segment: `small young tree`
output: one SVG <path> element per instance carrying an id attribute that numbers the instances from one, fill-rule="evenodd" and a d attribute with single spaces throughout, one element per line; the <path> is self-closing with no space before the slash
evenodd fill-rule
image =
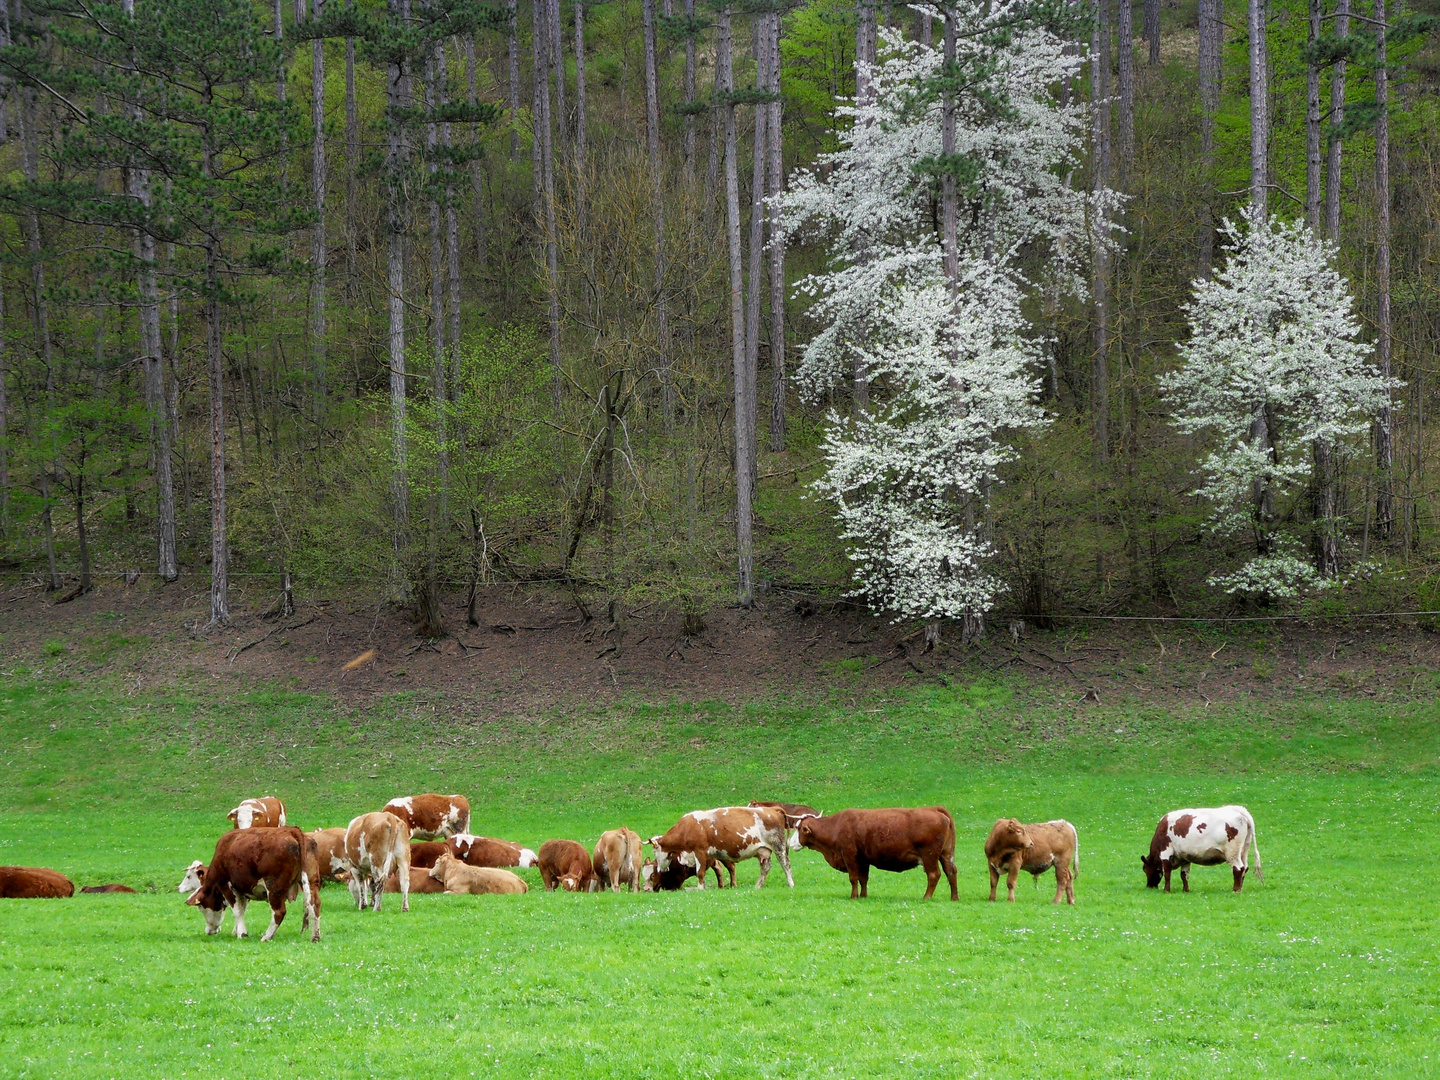
<path id="1" fill-rule="evenodd" d="M 1220 535 L 1249 534 L 1255 554 L 1236 573 L 1212 576 L 1211 583 L 1228 591 L 1268 599 L 1293 597 L 1305 586 L 1334 573 L 1334 559 L 1325 557 L 1320 543 L 1313 565 L 1299 558 L 1300 539 L 1283 531 L 1283 520 L 1306 515 L 1280 512 L 1277 503 L 1301 508 L 1311 479 L 1315 446 L 1337 455 L 1366 432 L 1397 382 L 1379 373 L 1370 360 L 1373 347 L 1363 342 L 1348 283 L 1335 268 L 1335 246 L 1317 238 L 1303 221 L 1284 223 L 1251 206 L 1238 222 L 1224 221 L 1226 264 L 1209 280 L 1197 279 L 1189 308 L 1190 339 L 1180 346 L 1180 369 L 1162 378 L 1162 387 L 1176 404 L 1175 424 L 1182 432 L 1211 434 L 1214 445 L 1199 464 L 1205 481 L 1196 491 L 1212 504 L 1211 528 Z M 1326 500 L 1315 500 L 1310 521 L 1317 537 L 1336 536 L 1338 521 L 1323 518 Z"/>

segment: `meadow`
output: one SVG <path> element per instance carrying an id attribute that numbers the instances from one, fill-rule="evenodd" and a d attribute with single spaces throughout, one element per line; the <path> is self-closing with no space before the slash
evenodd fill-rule
<path id="1" fill-rule="evenodd" d="M 1440 1075 L 1440 904 L 1433 881 L 1440 834 L 1440 705 L 1320 698 L 1196 708 L 1156 704 L 1056 707 L 1015 684 L 923 686 L 879 696 L 843 694 L 749 704 L 643 702 L 500 717 L 448 698 L 398 694 L 368 704 L 264 688 L 239 693 L 199 687 L 127 696 L 121 686 L 45 684 L 17 673 L 0 683 L 0 863 L 54 866 L 82 885 L 121 881 L 142 894 L 0 903 L 0 1077 L 830 1077 L 1092 1077 Z M 415 897 L 407 915 L 392 897 L 380 914 L 355 912 L 342 888 L 325 888 L 321 944 L 302 938 L 296 905 L 273 943 L 203 935 L 201 919 L 174 890 L 185 864 L 209 855 L 228 809 L 246 795 L 278 793 L 303 828 L 340 824 L 396 794 L 427 790 L 468 794 L 476 831 L 530 843 L 566 836 L 586 842 L 621 822 L 652 836 L 688 809 L 770 797 L 822 806 L 945 804 L 957 821 L 961 901 L 921 901 L 923 874 L 873 874 L 869 901 L 850 902 L 847 880 L 810 851 L 795 855 L 795 890 L 777 874 L 757 893 L 755 862 L 741 864 L 739 890 L 578 897 L 533 890 L 523 897 Z M 1145 890 L 1139 863 L 1157 819 L 1168 808 L 1245 802 L 1255 815 L 1266 879 L 1233 896 L 1227 868 L 1196 869 L 1191 895 Z M 1082 845 L 1076 908 L 1051 907 L 1052 879 L 992 906 L 981 845 L 1000 815 L 1075 821 Z"/>

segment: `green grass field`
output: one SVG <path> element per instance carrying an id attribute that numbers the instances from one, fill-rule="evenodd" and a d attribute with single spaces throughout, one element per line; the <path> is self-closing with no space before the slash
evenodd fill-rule
<path id="1" fill-rule="evenodd" d="M 450 701 L 396 695 L 370 708 L 279 692 L 150 695 L 30 684 L 17 677 L 0 683 L 0 863 L 54 866 L 81 884 L 119 881 L 154 893 L 0 903 L 0 1077 L 879 1077 L 1155 1077 L 1440 1075 L 1440 905 L 1434 881 L 1440 842 L 1440 705 L 1323 701 L 1178 712 L 1157 707 L 1054 708 L 1018 687 L 922 687 L 887 698 L 753 705 L 643 705 L 527 717 L 485 715 Z M 653 895 L 547 896 L 537 885 L 525 897 L 416 897 L 409 912 L 356 913 L 341 888 L 325 888 L 322 943 L 301 936 L 297 906 L 272 944 L 258 942 L 265 912 L 252 910 L 252 938 L 210 937 L 174 888 L 189 860 L 208 857 L 229 808 L 246 795 L 279 793 L 303 828 L 340 824 L 396 794 L 424 790 L 467 792 L 477 831 L 530 843 L 566 836 L 586 842 L 621 822 L 651 836 L 686 810 L 761 797 L 811 801 L 823 807 L 944 803 L 957 819 L 961 901 L 921 901 L 923 873 L 873 874 L 869 901 L 849 902 L 847 880 L 809 851 L 796 856 L 793 892 L 776 872 L 766 888 Z M 1146 891 L 1138 862 L 1159 815 L 1176 806 L 1245 802 L 1257 819 L 1266 880 L 1232 896 L 1227 868 L 1196 869 L 1191 896 Z M 1052 880 L 991 906 L 981 845 L 999 815 L 1073 820 L 1082 839 L 1077 908 L 1052 908 Z M 754 862 L 741 864 L 741 884 L 754 884 Z"/>

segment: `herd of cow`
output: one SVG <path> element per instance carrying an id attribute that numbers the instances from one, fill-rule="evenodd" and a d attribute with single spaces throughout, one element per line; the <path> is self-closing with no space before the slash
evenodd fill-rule
<path id="1" fill-rule="evenodd" d="M 471 834 L 469 801 L 461 795 L 424 794 L 394 799 L 381 810 L 356 816 L 347 827 L 305 831 L 287 824 L 285 807 L 277 797 L 247 799 L 228 814 L 234 828 L 221 836 L 208 865 L 196 859 L 187 869 L 178 889 L 204 915 L 206 934 L 218 934 L 226 910 L 233 912 L 235 936 L 246 937 L 245 912 L 250 900 L 268 901 L 272 921 L 260 940 L 270 941 L 285 917 L 287 903 L 300 898 L 312 942 L 320 939 L 320 886 L 325 879 L 346 883 L 358 908 L 380 911 L 385 892 L 398 892 L 406 912 L 410 893 L 487 894 L 528 892 L 527 882 L 507 868 L 537 868 L 547 890 L 675 891 L 693 876 L 703 889 L 709 871 L 723 888 L 722 866 L 734 887 L 736 862 L 753 858 L 759 862 L 758 888 L 764 885 L 776 857 L 790 886 L 794 885 L 788 852 L 808 847 L 850 878 L 852 899 L 866 896 L 871 868 L 899 873 L 922 865 L 928 878 L 924 899 L 932 898 L 943 871 L 953 900 L 958 900 L 954 821 L 944 807 L 851 809 L 825 815 L 806 805 L 762 801 L 687 813 L 665 833 L 645 841 L 653 851 L 646 859 L 639 834 L 625 827 L 604 832 L 592 851 L 567 838 L 548 840 L 535 851 L 515 843 Z M 1263 880 L 1254 820 L 1244 806 L 1172 811 L 1159 821 L 1142 864 L 1148 887 L 1169 889 L 1176 868 L 1188 893 L 1190 865 L 1231 865 L 1234 892 L 1241 891 L 1253 851 L 1255 875 Z M 996 822 L 985 844 L 992 902 L 1003 875 L 1011 902 L 1021 871 L 1037 876 L 1053 868 L 1056 881 L 1055 903 L 1074 903 L 1074 880 L 1080 865 L 1076 827 L 1063 820 L 1031 824 L 1003 818 Z M 0 866 L 0 897 L 69 897 L 75 892 L 72 881 L 51 869 Z M 84 892 L 131 892 L 125 885 L 85 887 Z"/>

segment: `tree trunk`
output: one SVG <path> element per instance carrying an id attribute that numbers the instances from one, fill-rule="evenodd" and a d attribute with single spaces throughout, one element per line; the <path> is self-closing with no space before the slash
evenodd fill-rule
<path id="1" fill-rule="evenodd" d="M 316 37 L 312 42 L 312 200 L 316 221 L 312 228 L 311 330 L 316 418 L 321 425 L 327 410 L 328 381 L 326 341 L 326 274 L 328 255 L 325 216 L 326 188 L 326 164 L 324 122 L 324 40 Z M 312 0 L 313 17 L 318 20 L 322 17 L 324 0 Z M 305 16 L 305 0 L 296 0 L 296 18 L 302 21 Z"/>
<path id="2" fill-rule="evenodd" d="M 472 218 L 476 257 L 476 270 L 483 274 L 488 261 L 486 222 L 485 215 L 483 146 L 478 125 L 472 125 L 472 152 L 475 156 L 471 163 L 472 185 Z M 467 103 L 473 108 L 478 105 L 478 90 L 476 61 L 475 37 L 472 33 L 466 35 L 464 44 L 466 61 Z M 458 291 L 458 275 L 454 288 Z"/>
<path id="3" fill-rule="evenodd" d="M 346 190 L 346 231 L 347 289 L 353 298 L 357 276 L 357 219 L 356 212 L 357 190 L 357 174 L 360 150 L 355 75 L 355 37 L 345 37 L 345 58 Z M 347 9 L 353 9 L 355 0 L 347 0 Z"/>
<path id="4" fill-rule="evenodd" d="M 877 38 L 875 0 L 857 0 L 855 61 L 856 101 L 857 107 L 870 104 L 872 100 L 870 68 L 875 63 Z M 857 417 L 868 410 L 870 396 L 869 387 L 868 366 L 863 357 L 856 355 L 853 375 L 853 404 Z"/>
<path id="5" fill-rule="evenodd" d="M 739 600 L 742 607 L 751 608 L 754 602 L 753 561 L 753 507 L 748 418 L 750 407 L 746 395 L 745 313 L 744 309 L 738 169 L 738 145 L 735 115 L 731 17 L 729 7 L 724 5 L 717 13 L 717 86 L 720 106 L 723 110 L 727 240 L 728 244 L 735 429 L 736 516 Z"/>
<path id="6" fill-rule="evenodd" d="M 768 108 L 758 103 L 754 111 L 747 304 L 746 309 L 746 366 L 749 439 L 752 485 L 758 473 L 758 362 L 763 289 L 765 197 L 768 160 Z M 755 17 L 752 35 L 756 65 L 756 90 L 768 85 L 769 48 L 761 43 L 768 37 L 768 15 L 763 13 Z"/>
<path id="7" fill-rule="evenodd" d="M 92 591 L 93 585 L 88 535 L 85 520 L 84 476 L 83 468 L 75 475 L 75 496 L 74 505 L 76 517 L 77 537 L 80 561 L 80 582 L 78 588 L 66 597 L 84 595 Z"/>
<path id="8" fill-rule="evenodd" d="M 583 239 L 588 232 L 587 183 L 588 156 L 587 135 L 587 110 L 585 68 L 584 0 L 575 0 L 573 11 L 575 26 L 575 57 L 577 70 L 576 85 L 576 124 L 575 161 L 577 224 L 579 234 Z"/>
<path id="9" fill-rule="evenodd" d="M 440 517 L 448 514 L 449 457 L 446 407 L 448 403 L 445 302 L 447 261 L 445 255 L 445 234 L 438 182 L 440 137 L 438 123 L 432 118 L 426 125 L 429 189 L 428 209 L 430 233 L 430 321 L 432 356 L 432 402 L 437 453 Z M 445 85 L 446 77 L 443 44 L 437 44 L 425 64 L 426 111 L 433 117 L 446 103 Z M 433 514 L 430 529 L 434 528 Z"/>
<path id="10" fill-rule="evenodd" d="M 692 192 L 696 181 L 696 126 L 697 116 L 694 110 L 696 91 L 696 73 L 697 51 L 693 22 L 695 15 L 695 0 L 684 0 L 684 12 L 687 22 L 686 29 L 684 79 L 683 85 L 686 105 L 683 145 L 683 166 L 687 190 Z"/>
<path id="11" fill-rule="evenodd" d="M 1160 66 L 1161 59 L 1160 0 L 1144 0 L 1143 17 L 1143 35 L 1148 44 L 1148 62 L 1151 67 Z"/>
<path id="12" fill-rule="evenodd" d="M 1325 220 L 1325 236 L 1337 245 L 1340 239 L 1341 175 L 1343 142 L 1338 138 L 1332 138 L 1329 144 L 1327 159 Z M 1343 58 L 1337 60 L 1333 66 L 1331 80 L 1331 113 L 1330 122 L 1332 129 L 1338 129 L 1344 120 L 1346 62 Z M 1338 37 L 1346 37 L 1349 32 L 1350 0 L 1337 0 L 1336 9 L 1335 32 Z"/>
<path id="13" fill-rule="evenodd" d="M 8 447 L 8 339 L 5 333 L 4 314 L 3 279 L 0 277 L 0 541 L 8 535 L 10 481 Z"/>
<path id="14" fill-rule="evenodd" d="M 563 161 L 568 143 L 568 114 L 565 101 L 565 66 L 563 56 L 563 35 L 561 23 L 561 0 L 548 0 L 548 10 L 550 45 L 550 58 L 555 82 L 554 117 L 554 130 L 560 156 Z"/>
<path id="15" fill-rule="evenodd" d="M 509 108 L 510 136 L 510 157 L 512 161 L 518 157 L 519 143 L 518 119 L 519 115 L 519 81 L 520 77 L 519 58 L 517 0 L 506 0 L 508 32 L 507 39 L 508 74 L 507 89 L 507 100 Z"/>
<path id="16" fill-rule="evenodd" d="M 218 292 L 220 256 L 214 237 L 207 235 L 204 246 L 206 292 L 204 302 L 207 367 L 209 376 L 211 457 L 211 529 L 212 549 L 210 626 L 222 625 L 229 622 L 227 517 L 225 457 L 224 372 Z M 212 170 L 210 150 L 206 147 L 204 167 L 207 180 Z"/>
<path id="17" fill-rule="evenodd" d="M 557 232 L 555 200 L 554 155 L 548 77 L 549 64 L 547 41 L 552 35 L 547 32 L 549 0 L 536 0 L 532 38 L 534 82 L 533 122 L 536 130 L 535 147 L 539 192 L 544 233 L 544 254 L 547 277 L 547 309 L 549 328 L 549 354 L 552 367 L 552 396 L 557 409 L 561 401 L 563 386 L 561 363 L 557 256 Z"/>
<path id="18" fill-rule="evenodd" d="M 1328 439 L 1318 439 L 1313 444 L 1315 500 L 1313 510 L 1313 548 L 1315 568 L 1323 579 L 1333 579 L 1339 576 L 1338 524 L 1337 520 L 1336 493 L 1332 449 Z"/>
<path id="19" fill-rule="evenodd" d="M 660 142 L 655 4 L 654 0 L 642 0 L 643 51 L 646 116 L 647 153 L 651 179 L 654 267 L 654 306 L 656 321 L 657 370 L 660 374 L 664 428 L 667 436 L 674 433 L 674 391 L 672 380 L 668 323 L 665 290 L 666 257 L 664 240 L 665 236 L 664 195 Z"/>
<path id="20" fill-rule="evenodd" d="M 1109 224 L 1107 212 L 1097 207 L 1096 238 L 1093 259 L 1092 289 L 1094 304 L 1092 390 L 1093 436 L 1095 459 L 1102 465 L 1109 461 L 1108 432 L 1109 405 L 1108 362 L 1109 336 Z M 1109 47 L 1108 0 L 1096 0 L 1096 16 L 1092 29 L 1091 53 L 1093 189 L 1098 192 L 1107 185 L 1110 173 L 1109 90 Z"/>
<path id="21" fill-rule="evenodd" d="M 1258 214 L 1265 215 L 1268 211 L 1268 125 L 1269 119 L 1268 96 L 1267 0 L 1249 0 L 1248 12 L 1251 170 L 1250 199 L 1251 205 Z"/>
<path id="22" fill-rule="evenodd" d="M 1215 194 L 1215 117 L 1219 107 L 1221 74 L 1222 0 L 1200 0 L 1198 73 L 1200 108 L 1202 195 L 1200 210 L 1199 241 L 1199 272 L 1201 277 L 1209 278 L 1214 258 L 1215 220 L 1214 198 Z"/>
<path id="23" fill-rule="evenodd" d="M 1376 239 L 1377 334 L 1376 359 L 1382 378 L 1390 379 L 1392 363 L 1391 258 L 1391 198 L 1389 150 L 1387 44 L 1385 0 L 1374 0 L 1374 17 L 1376 25 L 1375 98 L 1377 112 L 1375 133 Z M 1382 541 L 1390 536 L 1394 522 L 1393 493 L 1393 412 L 1388 395 L 1376 424 L 1376 464 L 1377 468 L 1376 533 Z"/>
<path id="24" fill-rule="evenodd" d="M 1307 157 L 1305 212 L 1307 225 L 1317 237 L 1322 235 L 1322 205 L 1321 174 L 1322 152 L 1320 98 L 1320 73 L 1319 62 L 1312 54 L 1306 65 L 1306 135 Z M 1308 44 L 1312 52 L 1321 32 L 1323 9 L 1323 0 L 1309 0 Z"/>
<path id="25" fill-rule="evenodd" d="M 781 75 L 780 39 L 782 18 L 774 12 L 770 17 L 768 90 L 775 98 L 769 104 L 768 132 L 770 216 L 769 245 L 769 275 L 771 294 L 770 354 L 771 376 L 770 449 L 777 454 L 785 449 L 786 424 L 785 251 L 782 232 L 780 200 L 784 192 L 782 103 L 780 99 Z"/>
<path id="26" fill-rule="evenodd" d="M 1133 165 L 1134 155 L 1134 46 L 1132 20 L 1133 16 L 1132 0 L 1116 0 L 1118 20 L 1118 88 L 1120 161 L 1122 169 L 1127 177 Z"/>
<path id="27" fill-rule="evenodd" d="M 1273 499 L 1273 487 L 1266 478 L 1252 482 L 1253 511 L 1255 522 L 1257 554 L 1264 555 L 1270 554 L 1273 548 L 1273 528 L 1274 522 Z M 1273 462 L 1274 455 L 1270 411 L 1268 405 L 1257 409 L 1249 431 L 1250 443 L 1265 455 L 1267 462 Z"/>
<path id="28" fill-rule="evenodd" d="M 396 60 L 387 65 L 387 91 L 391 115 L 386 129 L 387 231 L 388 336 L 390 375 L 391 432 L 393 447 L 391 487 L 394 530 L 392 541 L 396 564 L 393 579 L 397 599 L 402 599 L 405 592 L 403 566 L 409 554 L 409 516 L 407 394 L 405 363 L 405 298 L 404 245 L 408 222 L 404 177 L 405 148 L 402 128 L 396 116 L 409 107 L 408 73 L 403 62 Z M 409 0 L 389 0 L 401 26 L 409 26 Z"/>

